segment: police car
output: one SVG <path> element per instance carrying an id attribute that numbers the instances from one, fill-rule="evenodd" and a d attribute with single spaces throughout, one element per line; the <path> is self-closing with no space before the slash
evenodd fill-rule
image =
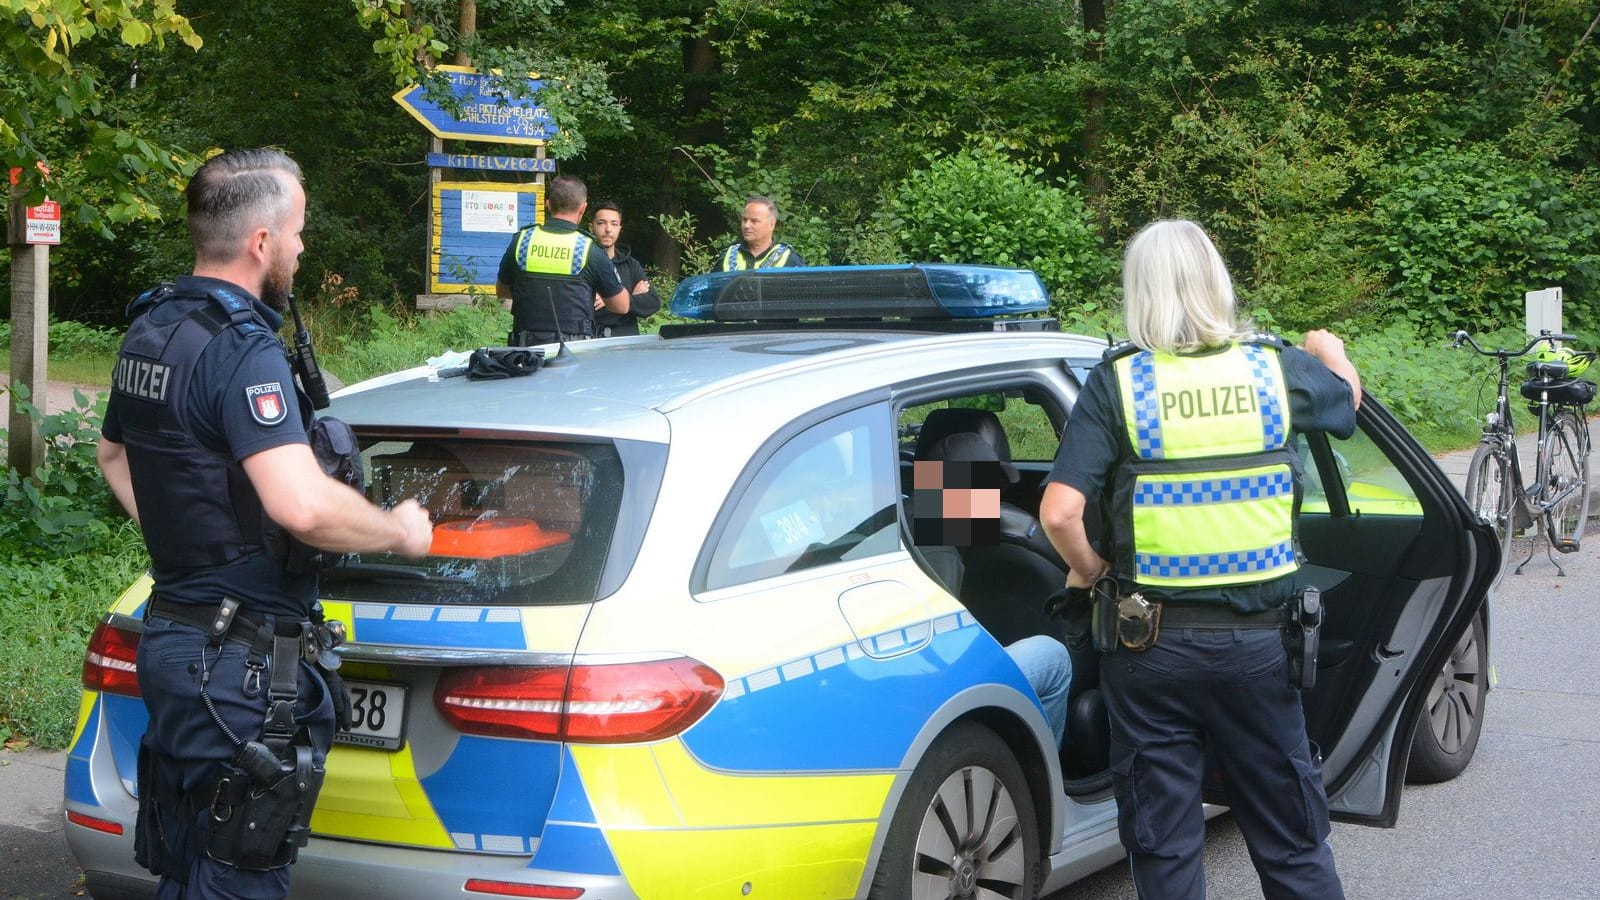
<path id="1" fill-rule="evenodd" d="M 1065 576 L 1034 520 L 1042 482 L 1082 379 L 1105 342 L 1056 331 L 1040 281 L 1026 270 L 929 265 L 774 270 L 695 277 L 679 287 L 672 310 L 694 321 L 648 335 L 545 348 L 548 365 L 527 377 L 483 381 L 412 369 L 345 389 L 328 412 L 354 425 L 364 449 L 370 497 L 381 504 L 417 496 L 436 517 L 435 545 L 426 560 L 348 555 L 323 576 L 323 606 L 350 628 L 342 672 L 355 697 L 356 725 L 339 738 L 294 880 L 296 896 L 621 898 L 1035 897 L 1120 859 L 1097 655 L 1077 645 L 1067 735 L 1058 753 L 1037 699 L 1002 645 L 1031 634 L 1063 632 L 1042 606 Z M 1494 536 L 1387 410 L 1367 399 L 1352 439 L 1306 438 L 1302 577 L 1322 587 L 1327 612 L 1316 688 L 1305 697 L 1309 732 L 1322 749 L 1334 817 L 1380 825 L 1394 824 L 1414 734 L 1438 772 L 1471 757 L 1449 730 L 1416 726 L 1470 667 L 1446 663 L 1472 654 L 1481 703 L 1484 599 L 1499 556 Z M 118 599 L 92 638 L 65 782 L 66 833 L 95 898 L 147 897 L 153 882 L 132 863 L 136 745 L 146 723 L 134 663 L 148 580 Z M 976 435 L 1008 475 L 999 542 L 941 549 L 913 540 L 912 475 L 916 460 L 938 457 L 951 435 Z"/>

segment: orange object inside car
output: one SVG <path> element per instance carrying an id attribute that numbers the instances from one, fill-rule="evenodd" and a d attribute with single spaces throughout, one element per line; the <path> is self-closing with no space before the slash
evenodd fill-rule
<path id="1" fill-rule="evenodd" d="M 488 559 L 527 553 L 570 541 L 571 535 L 565 532 L 544 530 L 537 522 L 521 518 L 506 517 L 502 518 L 468 519 L 441 522 L 434 527 L 430 555 L 464 558 Z"/>

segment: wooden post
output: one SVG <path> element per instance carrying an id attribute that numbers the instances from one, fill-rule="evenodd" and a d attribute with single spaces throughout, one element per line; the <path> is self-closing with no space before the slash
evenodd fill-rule
<path id="1" fill-rule="evenodd" d="M 31 402 L 42 411 L 46 400 L 47 379 L 49 248 L 44 245 L 30 245 L 25 242 L 25 208 L 20 191 L 14 187 L 10 189 L 8 225 L 11 260 L 11 338 L 8 434 L 8 466 L 30 477 L 45 461 L 44 439 L 38 425 L 20 409 L 16 385 L 27 385 Z"/>

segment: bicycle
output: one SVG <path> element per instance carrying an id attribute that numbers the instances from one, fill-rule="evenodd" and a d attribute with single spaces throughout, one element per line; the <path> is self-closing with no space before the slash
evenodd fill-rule
<path id="1" fill-rule="evenodd" d="M 1553 553 L 1577 552 L 1589 510 L 1590 434 L 1582 407 L 1595 397 L 1596 384 L 1573 377 L 1585 370 L 1596 355 L 1560 349 L 1555 342 L 1575 340 L 1574 336 L 1543 331 L 1520 350 L 1486 350 L 1462 329 L 1452 335 L 1454 348 L 1468 345 L 1479 354 L 1496 358 L 1499 367 L 1496 409 L 1486 416 L 1483 435 L 1468 468 L 1465 495 L 1474 512 L 1493 526 L 1501 546 L 1502 561 L 1496 584 L 1503 577 L 1514 530 L 1541 522 L 1547 542 L 1547 555 L 1562 577 L 1566 574 Z M 1539 420 L 1533 481 L 1525 482 L 1517 449 L 1509 391 L 1511 360 L 1526 356 L 1542 343 L 1548 344 L 1526 368 L 1528 380 L 1520 386 L 1520 393 Z M 1531 542 L 1528 557 L 1513 570 L 1518 574 L 1534 556 Z"/>

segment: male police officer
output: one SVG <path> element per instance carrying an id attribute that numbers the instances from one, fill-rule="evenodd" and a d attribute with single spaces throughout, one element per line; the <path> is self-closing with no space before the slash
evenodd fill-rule
<path id="1" fill-rule="evenodd" d="M 661 299 L 646 277 L 641 263 L 631 255 L 630 248 L 619 241 L 623 225 L 621 208 L 612 201 L 602 201 L 596 205 L 591 221 L 596 240 L 614 264 L 621 282 L 630 293 L 630 310 L 623 314 L 614 313 L 605 307 L 603 299 L 597 293 L 593 301 L 597 335 L 605 337 L 639 335 L 639 321 L 652 315 L 660 309 Z"/>
<path id="2" fill-rule="evenodd" d="M 317 576 L 288 564 L 283 535 L 329 551 L 426 553 L 432 540 L 428 513 L 411 499 L 386 512 L 325 473 L 308 444 L 306 414 L 277 336 L 302 245 L 305 201 L 298 165 L 276 150 L 226 152 L 204 163 L 187 187 L 188 221 L 196 257 L 193 274 L 140 296 L 119 357 L 99 450 L 99 464 L 116 497 L 144 531 L 155 583 L 137 658 L 140 689 L 151 718 L 141 751 L 139 860 L 161 877 L 157 898 L 283 897 L 334 729 L 334 697 L 319 673 L 301 658 L 313 631 Z M 253 842 L 222 820 L 257 824 Z M 257 781 L 234 766 L 253 765 Z"/>
<path id="3" fill-rule="evenodd" d="M 587 189 L 582 180 L 568 174 L 553 177 L 546 189 L 546 223 L 520 230 L 506 250 L 497 274 L 496 295 L 512 301 L 513 324 L 512 345 L 524 345 L 591 338 L 596 334 L 593 298 L 598 295 L 606 309 L 619 315 L 630 311 L 630 295 L 618 278 L 616 268 L 596 241 L 578 228 L 587 206 Z"/>
<path id="4" fill-rule="evenodd" d="M 1070 567 L 1067 587 L 1080 592 L 1108 572 L 1123 595 L 1114 610 L 1101 606 L 1101 624 L 1117 623 L 1116 646 L 1100 663 L 1111 726 L 1111 760 L 1121 836 L 1140 898 L 1204 900 L 1201 782 L 1208 747 L 1224 773 L 1231 808 L 1249 847 L 1266 899 L 1336 900 L 1344 895 L 1333 864 L 1320 758 L 1308 738 L 1281 631 L 1298 564 L 1294 519 L 1299 475 L 1289 430 L 1352 435 L 1361 383 L 1338 338 L 1323 330 L 1307 333 L 1303 350 L 1256 338 L 1237 326 L 1231 281 L 1216 248 L 1194 222 L 1164 221 L 1147 226 L 1129 243 L 1124 268 L 1125 312 L 1131 343 L 1092 371 L 1072 413 L 1046 489 L 1039 518 Z M 1108 502 L 1113 562 L 1108 563 L 1087 539 L 1083 518 L 1088 496 Z"/>
<path id="5" fill-rule="evenodd" d="M 774 242 L 773 236 L 778 216 L 775 201 L 763 196 L 749 198 L 744 208 L 740 227 L 742 242 L 729 247 L 721 256 L 718 269 L 722 272 L 785 267 L 801 267 L 807 265 L 806 261 L 788 245 Z"/>

